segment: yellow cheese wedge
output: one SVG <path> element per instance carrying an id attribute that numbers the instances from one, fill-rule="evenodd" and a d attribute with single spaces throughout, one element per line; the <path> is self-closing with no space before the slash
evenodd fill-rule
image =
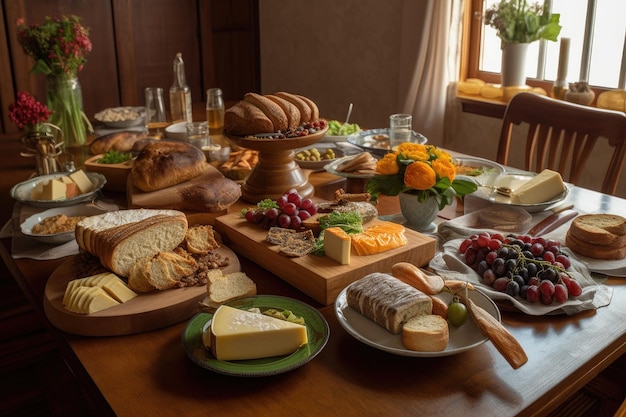
<path id="1" fill-rule="evenodd" d="M 348 265 L 350 263 L 351 240 L 349 235 L 342 229 L 338 227 L 331 227 L 324 230 L 324 249 L 326 256 L 330 257 L 343 265 Z"/>
<path id="2" fill-rule="evenodd" d="M 513 191 L 510 198 L 512 203 L 517 204 L 534 204 L 547 202 L 564 192 L 566 189 L 561 176 L 558 172 L 546 169 Z"/>
<path id="3" fill-rule="evenodd" d="M 57 179 L 53 179 L 44 183 L 40 194 L 37 199 L 42 200 L 60 200 L 66 198 L 66 185 L 61 181 Z"/>
<path id="4" fill-rule="evenodd" d="M 116 275 L 110 272 L 105 272 L 91 276 L 70 281 L 67 285 L 62 303 L 69 310 L 75 312 L 82 312 L 83 309 L 88 309 L 88 306 L 81 305 L 79 301 L 86 302 L 85 295 L 85 288 L 100 288 L 105 294 L 116 302 L 114 305 L 128 301 L 138 295 L 133 291 Z"/>
<path id="5" fill-rule="evenodd" d="M 216 311 L 213 317 L 211 325 L 208 330 L 211 334 L 209 347 L 216 358 L 223 361 L 253 359 L 285 355 L 293 353 L 308 342 L 306 326 L 297 324 L 260 314 L 234 308 L 223 304 Z"/>
<path id="6" fill-rule="evenodd" d="M 77 170 L 69 175 L 69 177 L 77 186 L 81 194 L 87 193 L 93 190 L 93 184 L 87 176 L 83 170 Z"/>
<path id="7" fill-rule="evenodd" d="M 120 304 L 117 300 L 113 299 L 106 291 L 99 287 L 94 287 L 96 290 L 91 293 L 88 299 L 87 304 L 84 309 L 82 313 L 88 314 L 92 314 L 97 312 Z"/>

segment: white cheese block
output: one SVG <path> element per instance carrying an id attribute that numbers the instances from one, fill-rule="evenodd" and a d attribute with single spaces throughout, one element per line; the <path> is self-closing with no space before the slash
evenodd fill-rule
<path id="1" fill-rule="evenodd" d="M 344 230 L 338 227 L 331 227 L 324 230 L 324 251 L 327 256 L 335 260 L 343 265 L 347 265 L 350 264 L 351 238 Z"/>
<path id="2" fill-rule="evenodd" d="M 60 200 L 66 198 L 66 185 L 61 181 L 57 179 L 52 179 L 45 183 L 44 183 L 42 188 L 41 193 L 36 199 L 41 200 Z"/>
<path id="3" fill-rule="evenodd" d="M 93 190 L 94 185 L 91 181 L 87 176 L 83 170 L 77 170 L 69 175 L 69 177 L 77 186 L 81 194 L 87 193 Z"/>
<path id="4" fill-rule="evenodd" d="M 254 359 L 291 354 L 308 342 L 306 326 L 293 323 L 268 316 L 223 305 L 216 310 L 209 329 L 210 337 L 209 347 L 216 359 L 224 361 Z"/>
<path id="5" fill-rule="evenodd" d="M 564 192 L 566 189 L 561 176 L 558 172 L 546 169 L 513 191 L 510 198 L 512 203 L 517 204 L 535 204 L 547 202 Z"/>

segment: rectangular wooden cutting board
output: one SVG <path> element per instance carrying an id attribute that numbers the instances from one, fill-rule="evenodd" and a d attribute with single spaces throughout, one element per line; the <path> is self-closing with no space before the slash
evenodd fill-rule
<path id="1" fill-rule="evenodd" d="M 221 235 L 225 243 L 239 255 L 244 256 L 281 278 L 324 305 L 332 304 L 340 292 L 349 284 L 372 272 L 389 272 L 392 265 L 398 262 L 409 262 L 419 266 L 425 265 L 435 256 L 436 244 L 435 239 L 406 228 L 407 245 L 396 249 L 369 256 L 358 256 L 353 252 L 350 265 L 342 265 L 329 257 L 312 255 L 296 258 L 290 258 L 280 254 L 277 246 L 266 242 L 267 230 L 257 225 L 248 222 L 237 213 L 231 213 L 215 219 L 215 228 Z M 368 226 L 374 224 L 380 220 L 373 220 Z"/>

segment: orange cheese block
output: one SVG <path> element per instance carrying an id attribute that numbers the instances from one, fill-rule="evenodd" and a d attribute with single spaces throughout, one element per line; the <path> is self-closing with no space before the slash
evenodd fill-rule
<path id="1" fill-rule="evenodd" d="M 382 222 L 368 228 L 364 232 L 350 235 L 352 242 L 352 246 L 357 254 L 361 256 L 375 254 L 394 249 L 401 246 L 406 245 L 408 241 L 405 235 L 405 228 L 401 225 L 390 222 Z"/>

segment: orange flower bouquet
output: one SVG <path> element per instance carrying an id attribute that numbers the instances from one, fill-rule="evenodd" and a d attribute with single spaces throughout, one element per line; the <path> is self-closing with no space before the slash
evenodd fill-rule
<path id="1" fill-rule="evenodd" d="M 424 203 L 430 198 L 434 198 L 437 202 L 440 210 L 453 202 L 455 197 L 461 197 L 477 190 L 477 184 L 472 181 L 455 178 L 455 167 L 452 157 L 446 152 L 431 145 L 406 142 L 398 146 L 395 151 L 387 154 L 377 162 L 376 175 L 369 180 L 366 186 L 367 192 L 371 194 L 373 200 L 376 200 L 381 193 L 388 196 L 395 196 L 403 192 L 414 194 L 419 202 Z"/>

